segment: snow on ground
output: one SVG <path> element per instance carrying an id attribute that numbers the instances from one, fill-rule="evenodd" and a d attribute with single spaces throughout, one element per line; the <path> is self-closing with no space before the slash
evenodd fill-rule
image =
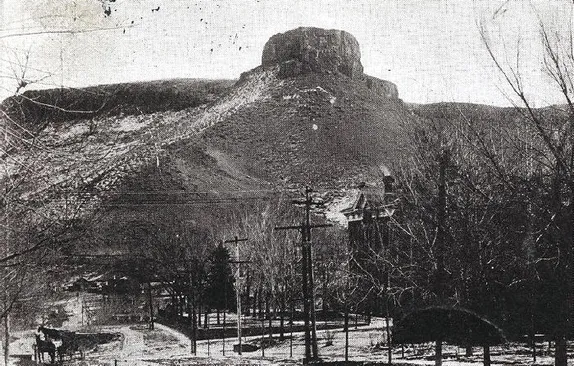
<path id="1" fill-rule="evenodd" d="M 291 335 L 287 328 L 285 340 L 278 342 L 272 347 L 252 352 L 244 352 L 241 356 L 233 352 L 233 345 L 237 343 L 237 338 L 197 341 L 197 355 L 191 355 L 191 341 L 183 334 L 166 326 L 155 323 L 155 330 L 149 330 L 146 324 L 131 324 L 107 326 L 87 327 L 83 325 L 82 310 L 82 301 L 90 299 L 74 296 L 61 302 L 70 317 L 62 328 L 79 331 L 91 331 L 121 333 L 121 339 L 107 344 L 100 345 L 94 350 L 87 352 L 83 361 L 77 357 L 71 364 L 86 366 L 98 365 L 115 366 L 184 365 L 208 364 L 227 365 L 277 365 L 300 364 L 304 353 L 304 336 L 301 332 Z M 387 362 L 388 350 L 376 348 L 377 343 L 384 341 L 385 320 L 375 317 L 369 326 L 351 326 L 349 334 L 349 359 L 355 361 Z M 319 330 L 317 334 L 320 357 L 327 361 L 344 360 L 345 334 L 342 330 Z M 433 344 L 405 347 L 405 357 L 402 357 L 402 349 L 398 345 L 392 352 L 392 362 L 396 364 L 423 365 L 433 365 Z M 514 344 L 506 347 L 492 347 L 491 352 L 492 364 L 533 365 L 532 358 L 527 347 Z M 474 366 L 482 364 L 482 348 L 475 348 L 473 357 L 464 357 L 464 349 L 445 345 L 443 366 Z M 10 348 L 13 355 L 31 355 L 34 341 L 34 330 L 14 333 Z M 553 358 L 546 352 L 537 358 L 536 365 L 553 365 Z M 260 344 L 261 336 L 243 337 L 243 343 Z M 539 350 L 546 351 L 548 346 L 540 342 Z M 11 365 L 19 366 L 17 357 L 13 357 Z M 228 314 L 228 319 L 233 319 L 232 314 Z M 328 340 L 332 340 L 332 344 L 328 345 Z M 278 333 L 273 338 L 278 339 Z"/>
<path id="2" fill-rule="evenodd" d="M 36 329 L 28 329 L 28 330 L 12 332 L 11 337 L 13 340 L 10 344 L 10 355 L 33 355 L 34 352 L 33 347 L 35 340 Z M 79 297 L 76 297 L 60 301 L 53 305 L 63 304 L 66 312 L 70 317 L 65 325 L 66 329 L 75 330 L 81 328 L 81 307 L 82 299 Z M 18 358 L 13 357 L 9 360 L 12 361 L 11 366 L 16 364 Z M 0 358 L 3 359 L 4 355 L 4 350 L 0 349 Z M 41 323 L 39 319 L 36 320 L 39 326 Z"/>

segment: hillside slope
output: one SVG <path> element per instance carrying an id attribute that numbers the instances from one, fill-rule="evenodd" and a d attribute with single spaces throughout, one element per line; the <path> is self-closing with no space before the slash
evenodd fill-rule
<path id="1" fill-rule="evenodd" d="M 159 82 L 142 89 L 145 98 L 139 101 L 124 102 L 120 94 L 106 106 L 105 113 L 67 118 L 44 115 L 45 123 L 32 135 L 25 132 L 4 140 L 0 178 L 10 193 L 10 199 L 33 207 L 35 217 L 57 217 L 63 221 L 77 219 L 75 207 L 84 215 L 98 211 L 103 218 L 93 228 L 91 236 L 84 237 L 85 245 L 96 241 L 111 247 L 116 239 L 128 236 L 134 222 L 153 223 L 169 222 L 169 217 L 184 217 L 195 225 L 210 227 L 223 218 L 230 208 L 310 185 L 322 192 L 337 192 L 338 197 L 354 195 L 354 187 L 362 181 L 379 183 L 411 149 L 404 133 L 404 126 L 460 112 L 459 106 L 407 106 L 399 99 L 396 85 L 363 74 L 357 42 L 348 33 L 314 28 L 301 28 L 272 39 L 274 43 L 266 46 L 263 65 L 243 74 L 240 80 L 230 88 L 228 81 L 197 83 L 181 96 L 173 83 L 163 84 Z M 87 91 L 67 98 L 85 106 L 92 102 Z M 2 116 L 3 127 L 10 133 L 14 121 Z M 469 107 L 479 120 L 485 113 L 474 107 Z M 24 121 L 28 126 L 38 120 L 24 114 Z M 180 97 L 186 95 L 200 95 L 199 102 Z M 503 118 L 515 118 L 509 111 Z M 499 110 L 488 106 L 487 111 Z M 492 118 L 501 117 L 497 111 Z M 149 103 L 148 109 L 139 109 Z"/>
<path id="2" fill-rule="evenodd" d="M 379 165 L 392 166 L 405 146 L 405 140 L 400 127 L 409 120 L 410 116 L 400 100 L 383 96 L 368 88 L 362 80 L 355 80 L 339 74 L 310 73 L 293 78 L 277 79 L 273 83 L 282 83 L 280 88 L 271 88 L 268 95 L 259 101 L 233 113 L 202 133 L 201 138 L 209 146 L 223 151 L 242 161 L 250 173 L 281 186 L 300 187 L 306 184 L 330 187 L 344 187 L 367 179 L 373 174 L 380 175 Z M 261 73 L 259 68 L 246 75 L 246 83 Z"/>

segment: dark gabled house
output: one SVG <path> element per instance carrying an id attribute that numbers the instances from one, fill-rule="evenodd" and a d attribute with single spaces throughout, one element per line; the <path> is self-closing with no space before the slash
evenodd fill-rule
<path id="1" fill-rule="evenodd" d="M 373 284 L 373 280 L 377 282 L 379 286 L 388 283 L 387 267 L 383 264 L 390 251 L 391 241 L 390 220 L 396 209 L 396 196 L 393 191 L 393 185 L 394 179 L 390 176 L 386 176 L 382 185 L 368 185 L 363 183 L 358 186 L 360 190 L 352 205 L 341 211 L 347 218 L 349 238 L 349 248 L 351 256 L 349 267 L 350 271 L 359 275 L 365 283 L 358 285 L 367 291 Z M 372 296 L 367 296 L 364 312 L 377 313 L 377 299 Z"/>
<path id="2" fill-rule="evenodd" d="M 396 197 L 393 191 L 393 183 L 394 179 L 390 176 L 386 176 L 383 185 L 368 185 L 364 183 L 359 185 L 360 191 L 353 203 L 350 207 L 341 211 L 346 217 L 348 224 L 350 247 L 355 258 L 357 259 L 374 254 L 381 254 L 384 249 L 388 248 L 389 236 L 389 222 L 396 208 Z"/>

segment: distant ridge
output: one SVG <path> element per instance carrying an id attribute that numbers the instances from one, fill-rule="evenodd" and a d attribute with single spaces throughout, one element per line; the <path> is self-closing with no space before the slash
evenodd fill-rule
<path id="1" fill-rule="evenodd" d="M 214 101 L 216 97 L 231 87 L 236 82 L 232 80 L 183 79 L 171 79 L 150 81 L 99 85 L 81 88 L 59 88 L 39 90 L 29 90 L 19 95 L 5 99 L 0 106 L 11 118 L 33 130 L 41 129 L 44 124 L 105 115 L 109 116 L 120 115 L 145 114 L 170 110 L 174 111 L 197 106 Z"/>

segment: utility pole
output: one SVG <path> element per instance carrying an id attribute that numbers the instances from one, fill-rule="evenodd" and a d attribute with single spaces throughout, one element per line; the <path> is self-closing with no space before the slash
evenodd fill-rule
<path id="1" fill-rule="evenodd" d="M 315 302 L 312 255 L 311 240 L 311 229 L 322 227 L 331 227 L 331 224 L 319 224 L 311 225 L 310 220 L 310 215 L 311 207 L 314 203 L 310 195 L 313 190 L 306 186 L 305 193 L 305 200 L 294 200 L 293 203 L 304 205 L 305 213 L 304 219 L 301 225 L 276 227 L 275 230 L 283 230 L 296 229 L 300 231 L 302 235 L 302 286 L 304 311 L 305 349 L 305 354 L 304 363 L 308 364 L 310 360 L 314 360 L 318 359 L 318 352 L 316 331 Z"/>
<path id="2" fill-rule="evenodd" d="M 190 269 L 187 270 L 189 285 L 187 310 L 188 308 L 188 317 L 190 322 L 191 328 L 191 340 L 190 345 L 192 355 L 197 355 L 197 323 L 195 297 L 194 281 L 195 277 Z"/>
<path id="3" fill-rule="evenodd" d="M 437 296 L 440 302 L 444 302 L 446 295 L 446 276 L 444 258 L 445 254 L 446 242 L 447 198 L 447 182 L 446 173 L 450 158 L 450 152 L 447 147 L 443 147 L 440 154 L 439 165 L 438 201 L 437 223 L 436 254 L 436 264 L 437 268 L 435 282 L 435 286 Z M 442 344 L 443 340 L 439 338 L 435 344 L 435 366 L 442 366 Z"/>
<path id="4" fill-rule="evenodd" d="M 248 240 L 247 238 L 239 238 L 236 236 L 231 240 L 225 240 L 224 243 L 235 243 L 236 261 L 230 261 L 230 263 L 237 263 L 236 276 L 237 281 L 236 286 L 237 320 L 237 324 L 238 350 L 238 354 L 242 356 L 242 342 L 241 331 L 242 327 L 241 298 L 240 288 L 241 282 L 241 278 L 240 267 L 241 263 L 247 263 L 247 261 L 240 261 L 239 248 L 239 242 L 244 242 Z"/>
<path id="5" fill-rule="evenodd" d="M 446 223 L 447 215 L 446 211 L 447 205 L 447 193 L 446 172 L 450 157 L 447 148 L 443 148 L 439 160 L 439 172 L 438 197 L 437 221 L 436 256 L 437 266 L 436 281 L 435 283 L 437 295 L 440 301 L 444 301 L 445 295 L 445 267 L 444 260 L 446 244 Z"/>
<path id="6" fill-rule="evenodd" d="M 150 330 L 154 330 L 154 317 L 153 300 L 152 289 L 151 280 L 148 280 L 148 297 L 150 318 L 149 327 Z"/>

